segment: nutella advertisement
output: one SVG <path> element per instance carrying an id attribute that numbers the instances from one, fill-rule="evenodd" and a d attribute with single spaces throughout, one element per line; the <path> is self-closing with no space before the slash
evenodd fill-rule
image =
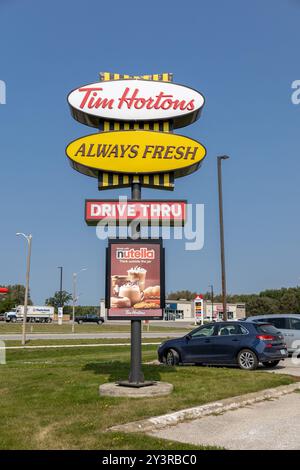
<path id="1" fill-rule="evenodd" d="M 107 269 L 107 297 L 106 301 L 109 319 L 162 319 L 163 315 L 164 288 L 163 259 L 163 249 L 160 241 L 150 242 L 134 242 L 128 241 L 110 241 L 108 250 Z"/>

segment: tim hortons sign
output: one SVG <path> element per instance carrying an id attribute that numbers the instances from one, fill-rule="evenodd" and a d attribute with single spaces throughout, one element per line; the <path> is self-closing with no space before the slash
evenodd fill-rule
<path id="1" fill-rule="evenodd" d="M 182 85 L 160 81 L 127 79 L 125 80 L 116 80 L 94 83 L 82 86 L 72 91 L 68 96 L 68 101 L 73 117 L 80 122 L 89 126 L 96 127 L 104 120 L 112 121 L 172 121 L 174 129 L 191 124 L 199 118 L 204 102 L 204 97 L 198 91 Z"/>
<path id="2" fill-rule="evenodd" d="M 71 165 L 78 171 L 87 175 L 97 177 L 99 170 L 128 174 L 144 174 L 174 172 L 175 177 L 185 176 L 197 170 L 206 153 L 204 146 L 197 141 L 183 136 L 169 133 L 161 133 L 153 131 L 135 130 L 131 131 L 117 131 L 97 133 L 80 138 L 70 143 L 66 149 L 66 153 L 70 160 Z"/>

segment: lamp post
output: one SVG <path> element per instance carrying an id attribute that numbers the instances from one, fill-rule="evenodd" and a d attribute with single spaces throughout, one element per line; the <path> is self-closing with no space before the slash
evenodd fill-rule
<path id="1" fill-rule="evenodd" d="M 225 259 L 224 236 L 223 208 L 222 182 L 222 160 L 226 160 L 230 158 L 226 155 L 217 157 L 218 177 L 218 184 L 219 206 L 219 214 L 220 236 L 221 262 L 222 289 L 223 316 L 223 320 L 227 322 L 227 313 L 226 290 L 226 282 Z"/>
<path id="2" fill-rule="evenodd" d="M 62 295 L 63 281 L 63 268 L 64 267 L 60 266 L 58 268 L 60 271 L 60 292 L 59 290 L 60 294 L 60 307 L 64 306 L 63 305 Z"/>
<path id="3" fill-rule="evenodd" d="M 73 304 L 72 323 L 72 333 L 76 332 L 75 331 L 75 305 L 77 301 L 77 277 L 80 272 L 85 271 L 88 269 L 86 268 L 82 268 L 79 272 L 75 273 L 73 273 Z"/>
<path id="4" fill-rule="evenodd" d="M 64 267 L 60 266 L 58 268 L 60 271 L 60 298 L 58 312 L 58 324 L 60 325 L 62 324 L 63 306 L 62 292 L 63 284 L 63 268 Z"/>
<path id="5" fill-rule="evenodd" d="M 24 309 L 23 322 L 22 329 L 22 345 L 25 346 L 26 342 L 26 329 L 27 315 L 28 299 L 29 289 L 30 269 L 31 257 L 31 253 L 32 235 L 27 235 L 23 233 L 16 233 L 17 236 L 22 236 L 27 240 L 28 246 L 27 260 L 26 273 L 26 284 L 25 288 Z"/>
<path id="6" fill-rule="evenodd" d="M 213 286 L 212 284 L 210 285 L 209 286 L 211 290 L 211 311 L 212 313 L 211 318 L 213 322 L 213 315 L 214 299 L 214 293 Z"/>

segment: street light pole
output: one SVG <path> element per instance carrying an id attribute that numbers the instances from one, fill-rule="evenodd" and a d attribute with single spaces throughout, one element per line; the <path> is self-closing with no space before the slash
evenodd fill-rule
<path id="1" fill-rule="evenodd" d="M 75 331 L 75 307 L 77 300 L 77 277 L 80 272 L 85 271 L 88 269 L 86 268 L 82 268 L 79 272 L 75 273 L 73 273 L 73 300 L 72 325 L 72 333 L 76 332 Z"/>
<path id="2" fill-rule="evenodd" d="M 226 282 L 225 259 L 224 236 L 223 208 L 222 182 L 222 161 L 230 158 L 227 156 L 217 156 L 218 176 L 218 184 L 219 206 L 219 214 L 220 236 L 221 262 L 222 289 L 223 316 L 223 320 L 227 322 L 227 312 L 226 289 Z"/>
<path id="3" fill-rule="evenodd" d="M 60 271 L 60 307 L 63 307 L 62 293 L 63 285 L 63 268 L 64 267 L 60 266 L 58 268 Z"/>
<path id="4" fill-rule="evenodd" d="M 24 300 L 24 313 L 23 317 L 22 334 L 22 345 L 25 346 L 26 342 L 26 329 L 27 315 L 28 299 L 29 291 L 30 269 L 31 257 L 31 253 L 32 235 L 26 235 L 23 233 L 16 233 L 17 236 L 22 236 L 27 240 L 28 246 L 26 273 L 25 297 Z"/>

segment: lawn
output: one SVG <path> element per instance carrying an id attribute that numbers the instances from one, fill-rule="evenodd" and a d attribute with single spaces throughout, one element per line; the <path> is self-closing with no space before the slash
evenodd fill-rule
<path id="1" fill-rule="evenodd" d="M 75 324 L 75 333 L 99 333 L 130 332 L 130 324 L 117 324 L 105 323 L 101 325 L 95 324 L 83 324 L 81 325 Z M 28 323 L 25 330 L 29 333 L 45 333 L 49 334 L 53 333 L 72 334 L 72 323 L 66 323 L 62 325 L 58 325 L 57 323 L 47 324 L 38 324 L 40 323 L 32 324 Z M 180 333 L 181 332 L 186 333 L 195 327 L 192 325 L 188 326 L 182 325 L 182 327 L 176 327 L 153 325 L 149 324 L 149 331 L 154 333 L 161 332 L 165 333 L 172 332 Z M 22 323 L 12 323 L 0 322 L 0 334 L 21 334 L 22 330 Z M 148 332 L 147 326 L 143 324 L 143 332 Z"/>
<path id="2" fill-rule="evenodd" d="M 101 345 L 110 344 L 110 345 L 115 344 L 130 344 L 130 337 L 126 338 L 99 338 L 91 339 L 87 338 L 83 339 L 45 339 L 31 339 L 26 341 L 26 347 L 31 346 L 50 346 L 73 345 L 93 345 L 97 344 Z M 159 338 L 143 338 L 142 341 L 143 344 L 148 343 L 153 343 L 159 345 L 161 342 L 170 339 L 167 335 Z M 15 346 L 21 347 L 21 340 L 5 340 L 6 347 Z"/>
<path id="3" fill-rule="evenodd" d="M 120 433 L 103 432 L 110 426 L 148 417 L 266 388 L 292 383 L 295 379 L 288 376 L 258 372 L 249 372 L 231 368 L 185 367 L 169 368 L 147 363 L 143 367 L 146 379 L 169 381 L 174 384 L 174 390 L 170 397 L 153 398 L 149 400 L 124 398 L 102 397 L 98 395 L 99 384 L 120 379 L 126 379 L 128 375 L 130 350 L 127 346 L 114 347 L 34 350 L 11 350 L 7 352 L 7 365 L 0 365 L 0 449 L 157 449 L 161 450 L 194 448 L 186 445 L 153 438 L 140 434 L 128 435 Z M 144 345 L 143 350 L 143 362 L 150 362 L 156 358 L 156 346 Z"/>

